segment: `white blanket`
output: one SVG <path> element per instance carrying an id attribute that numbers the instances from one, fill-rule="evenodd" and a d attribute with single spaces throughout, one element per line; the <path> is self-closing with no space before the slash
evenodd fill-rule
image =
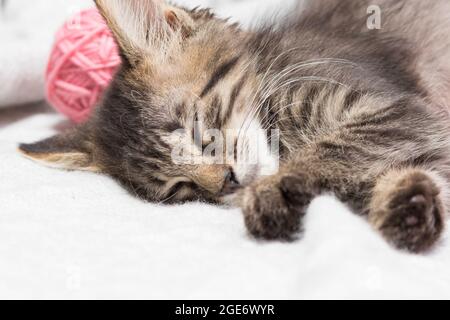
<path id="1" fill-rule="evenodd" d="M 426 255 L 412 255 L 392 249 L 369 226 L 362 218 L 357 217 L 330 196 L 314 200 L 306 219 L 306 231 L 302 240 L 292 244 L 257 242 L 248 237 L 239 210 L 225 210 L 201 204 L 167 207 L 148 204 L 133 198 L 108 177 L 87 173 L 58 171 L 42 167 L 23 158 L 16 151 L 17 142 L 31 142 L 51 135 L 61 128 L 62 116 L 46 112 L 37 106 L 26 109 L 0 110 L 0 298 L 141 298 L 202 299 L 348 298 L 450 298 L 450 232 L 446 230 L 446 237 L 434 251 Z"/>
<path id="2" fill-rule="evenodd" d="M 58 171 L 41 167 L 21 157 L 16 151 L 17 142 L 29 142 L 52 135 L 63 119 L 59 115 L 39 114 L 0 128 L 0 298 L 234 298 L 254 299 L 259 298 L 450 298 L 450 239 L 446 239 L 430 254 L 419 256 L 410 255 L 390 248 L 368 225 L 364 220 L 354 215 L 331 197 L 318 198 L 312 205 L 306 219 L 306 231 L 302 240 L 292 244 L 256 242 L 247 236 L 239 210 L 225 210 L 202 204 L 167 207 L 148 204 L 133 198 L 108 177 L 87 173 Z"/>

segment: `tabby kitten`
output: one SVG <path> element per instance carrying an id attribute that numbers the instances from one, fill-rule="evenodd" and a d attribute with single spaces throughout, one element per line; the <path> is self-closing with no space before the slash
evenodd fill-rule
<path id="1" fill-rule="evenodd" d="M 302 229 L 302 219 L 313 198 L 323 193 L 331 192 L 370 222 L 393 246 L 419 253 L 432 247 L 441 236 L 449 204 L 450 142 L 448 114 L 445 108 L 450 101 L 450 1 L 392 0 L 319 0 L 303 2 L 296 11 L 277 23 L 247 31 L 216 17 L 208 10 L 189 10 L 154 0 L 97 0 L 96 4 L 112 30 L 119 45 L 123 64 L 95 113 L 88 123 L 70 131 L 37 143 L 20 145 L 20 150 L 28 157 L 60 168 L 101 172 L 114 177 L 138 197 L 152 202 L 175 203 L 197 200 L 241 206 L 249 233 L 260 239 L 294 240 Z M 206 129 L 226 132 L 224 154 L 236 151 L 231 160 L 220 163 L 213 161 L 175 162 L 172 151 L 181 147 L 195 160 L 213 141 Z M 381 30 L 367 28 L 367 7 L 377 4 L 381 10 Z M 269 148 L 273 141 L 279 142 L 278 154 Z M 256 155 L 255 162 L 242 160 Z"/>

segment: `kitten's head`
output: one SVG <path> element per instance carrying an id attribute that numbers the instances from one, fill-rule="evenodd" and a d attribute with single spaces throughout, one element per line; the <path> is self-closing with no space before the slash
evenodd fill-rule
<path id="1" fill-rule="evenodd" d="M 224 20 L 219 19 L 206 10 L 189 10 L 169 5 L 160 0 L 96 0 L 97 5 L 112 31 L 119 45 L 123 64 L 92 118 L 85 124 L 68 132 L 31 145 L 21 145 L 21 151 L 27 156 L 50 165 L 66 169 L 96 171 L 111 175 L 137 195 L 150 201 L 173 202 L 201 199 L 215 201 L 249 183 L 266 169 L 259 155 L 267 153 L 267 141 L 258 130 L 258 122 L 245 120 L 253 118 L 249 106 L 254 104 L 254 94 L 257 90 L 257 79 L 245 45 L 248 34 Z"/>

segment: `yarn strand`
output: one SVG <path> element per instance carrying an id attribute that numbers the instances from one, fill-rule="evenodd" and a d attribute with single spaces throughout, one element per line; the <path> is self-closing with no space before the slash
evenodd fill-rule
<path id="1" fill-rule="evenodd" d="M 120 63 L 118 49 L 111 32 L 97 9 L 89 9 L 81 12 L 65 23 L 63 27 L 58 31 L 46 71 L 46 91 L 47 99 L 53 107 L 76 123 L 80 123 L 87 120 L 107 87 L 110 83 Z"/>

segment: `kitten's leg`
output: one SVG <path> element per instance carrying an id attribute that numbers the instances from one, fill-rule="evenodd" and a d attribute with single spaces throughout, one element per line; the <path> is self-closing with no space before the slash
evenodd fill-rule
<path id="1" fill-rule="evenodd" d="M 302 219 L 311 201 L 322 192 L 333 192 L 342 200 L 349 203 L 356 209 L 360 209 L 370 193 L 371 187 L 361 173 L 344 163 L 340 165 L 334 162 L 321 160 L 316 154 L 308 156 L 304 154 L 282 166 L 279 173 L 257 181 L 242 191 L 239 197 L 239 204 L 242 208 L 248 230 L 255 237 L 271 240 L 275 239 L 288 240 L 293 240 L 302 228 Z"/>
<path id="2" fill-rule="evenodd" d="M 378 179 L 369 208 L 369 220 L 374 227 L 379 230 L 386 239 L 396 247 L 414 252 L 419 252 L 427 250 L 437 241 L 443 230 L 445 208 L 443 203 L 447 190 L 441 190 L 448 187 L 436 173 L 417 169 L 403 169 L 401 170 L 393 170 Z"/>
<path id="3" fill-rule="evenodd" d="M 339 199 L 347 203 L 358 213 L 366 215 L 375 228 L 379 230 L 388 241 L 397 247 L 415 252 L 426 251 L 438 240 L 443 231 L 447 186 L 446 181 L 436 173 L 417 169 L 393 170 L 383 175 L 367 175 L 356 167 L 348 171 L 349 166 L 340 166 L 335 163 L 331 164 L 325 161 L 320 165 L 318 161 L 310 162 L 314 158 L 304 161 L 298 161 L 282 169 L 279 173 L 256 182 L 242 193 L 241 202 L 247 228 L 252 235 L 258 238 L 269 239 L 293 240 L 302 228 L 302 219 L 311 201 L 322 192 L 334 192 Z"/>

